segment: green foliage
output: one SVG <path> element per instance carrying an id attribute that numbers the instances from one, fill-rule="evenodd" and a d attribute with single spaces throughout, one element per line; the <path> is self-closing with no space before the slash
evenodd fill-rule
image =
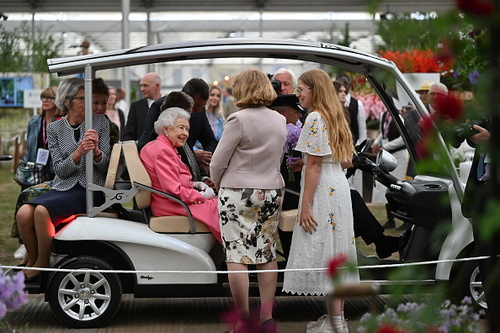
<path id="1" fill-rule="evenodd" d="M 32 45 L 33 51 L 33 71 L 38 72 L 47 72 L 47 59 L 53 58 L 57 57 L 58 53 L 57 51 L 60 47 L 61 43 L 54 40 L 53 36 L 47 33 L 43 32 L 39 32 L 38 37 L 34 40 Z"/>
<path id="2" fill-rule="evenodd" d="M 401 52 L 413 50 L 437 50 L 440 37 L 439 30 L 440 25 L 434 16 L 422 14 L 420 17 L 416 17 L 411 14 L 401 14 L 391 19 L 387 19 L 378 21 L 378 27 L 377 34 L 383 39 L 383 45 L 379 45 L 379 50 L 401 51 Z"/>
<path id="3" fill-rule="evenodd" d="M 10 232 L 14 215 L 14 210 L 17 198 L 20 192 L 20 187 L 13 179 L 13 173 L 11 169 L 11 162 L 2 162 L 0 165 L 0 188 L 3 188 L 0 192 L 0 263 L 3 265 L 14 265 L 18 263 L 19 259 L 14 259 L 13 254 L 19 246 L 18 240 L 10 237 Z"/>
<path id="4" fill-rule="evenodd" d="M 349 23 L 346 23 L 344 27 L 342 40 L 339 40 L 338 44 L 343 46 L 350 47 L 351 42 L 349 32 Z"/>
<path id="5" fill-rule="evenodd" d="M 0 25 L 0 62 L 2 65 L 2 72 L 13 72 L 20 71 L 26 61 L 22 49 L 22 40 L 16 36 L 19 34 L 19 29 L 17 29 L 12 33 L 6 32 L 3 26 L 4 25 Z"/>
<path id="6" fill-rule="evenodd" d="M 49 33 L 39 30 L 35 31 L 34 38 L 27 24 L 23 24 L 12 32 L 6 31 L 2 24 L 0 27 L 0 60 L 2 64 L 2 72 L 47 72 L 47 59 L 56 57 L 59 48 L 61 44 L 54 39 Z"/>
<path id="7" fill-rule="evenodd" d="M 457 90 L 473 91 L 478 83 L 480 78 L 486 74 L 486 69 L 488 66 L 488 47 L 490 37 L 485 28 L 478 27 L 474 24 L 474 20 L 467 16 L 454 15 L 450 14 L 442 18 L 442 22 L 448 22 L 448 25 L 452 27 L 444 40 L 443 51 L 444 54 L 453 57 L 455 64 L 452 72 L 442 74 L 442 80 L 445 85 L 452 89 Z"/>

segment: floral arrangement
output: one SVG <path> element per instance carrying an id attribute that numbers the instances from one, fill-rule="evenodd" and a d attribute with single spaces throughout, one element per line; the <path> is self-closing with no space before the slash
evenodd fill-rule
<path id="1" fill-rule="evenodd" d="M 460 36 L 449 40 L 443 45 L 446 45 L 440 56 L 445 58 L 454 54 L 455 62 L 453 68 L 449 71 L 441 73 L 441 81 L 451 89 L 465 91 L 472 91 L 479 82 L 479 80 L 485 73 L 488 64 L 486 58 L 480 55 L 485 53 L 480 50 L 485 48 L 486 30 L 476 30 L 470 25 L 466 25 L 460 29 L 465 32 Z"/>
<path id="2" fill-rule="evenodd" d="M 367 79 L 363 75 L 356 73 L 350 73 L 352 80 L 350 91 L 352 96 L 362 102 L 365 110 L 365 118 L 367 122 L 367 128 L 372 129 L 378 129 L 379 125 L 379 120 L 382 113 L 387 110 L 385 106 Z"/>
<path id="3" fill-rule="evenodd" d="M 0 274 L 0 319 L 4 318 L 8 311 L 14 310 L 18 308 L 22 305 L 26 303 L 28 299 L 28 294 L 25 290 L 24 279 L 24 274 L 21 272 L 19 272 L 15 275 L 8 275 Z"/>
<path id="4" fill-rule="evenodd" d="M 366 313 L 360 320 L 360 325 L 357 330 L 359 333 L 370 332 L 402 333 L 417 332 L 456 333 L 463 333 L 474 332 L 476 333 L 485 332 L 485 328 L 480 321 L 480 316 L 484 315 L 484 311 L 475 312 L 472 306 L 472 301 L 470 297 L 467 297 L 462 300 L 460 305 L 453 304 L 448 300 L 444 301 L 437 309 L 430 309 L 426 303 L 417 303 L 411 302 L 400 304 L 394 309 L 389 307 L 381 314 L 376 314 Z"/>
<path id="5" fill-rule="evenodd" d="M 302 129 L 302 124 L 299 119 L 295 125 L 290 123 L 286 125 L 287 132 L 287 136 L 286 143 L 284 149 L 285 153 L 286 163 L 288 165 L 300 159 L 300 157 L 294 157 L 293 151 L 295 148 Z M 293 168 L 289 166 L 288 170 L 289 180 L 291 182 L 295 181 L 295 177 Z"/>
<path id="6" fill-rule="evenodd" d="M 381 116 L 381 114 L 387 110 L 384 104 L 376 93 L 369 93 L 367 94 L 353 94 L 353 96 L 363 103 L 365 110 L 365 118 L 367 121 L 367 128 L 378 129 L 379 120 Z"/>
<path id="7" fill-rule="evenodd" d="M 408 52 L 381 50 L 379 53 L 381 57 L 393 61 L 401 72 L 406 73 L 439 73 L 451 71 L 455 62 L 450 58 L 444 58 L 438 57 L 432 50 L 413 50 Z"/>

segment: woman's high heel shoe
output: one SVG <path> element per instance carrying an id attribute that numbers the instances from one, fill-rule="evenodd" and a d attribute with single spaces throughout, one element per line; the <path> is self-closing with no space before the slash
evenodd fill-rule
<path id="1" fill-rule="evenodd" d="M 39 285 L 40 283 L 40 278 L 41 274 L 36 275 L 32 277 L 27 277 L 25 273 L 25 277 L 24 281 L 25 285 Z"/>

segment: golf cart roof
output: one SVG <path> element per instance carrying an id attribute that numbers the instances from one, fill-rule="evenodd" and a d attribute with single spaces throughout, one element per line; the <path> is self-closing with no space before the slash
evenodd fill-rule
<path id="1" fill-rule="evenodd" d="M 82 73 L 87 65 L 91 66 L 94 71 L 122 67 L 174 61 L 221 58 L 241 57 L 250 58 L 272 58 L 308 61 L 339 66 L 362 73 L 366 73 L 371 65 L 383 67 L 394 70 L 396 66 L 390 61 L 349 48 L 337 45 L 314 41 L 259 39 L 220 39 L 216 40 L 188 41 L 146 46 L 132 49 L 127 49 L 82 56 L 62 58 L 48 59 L 49 72 L 56 73 L 60 76 Z"/>

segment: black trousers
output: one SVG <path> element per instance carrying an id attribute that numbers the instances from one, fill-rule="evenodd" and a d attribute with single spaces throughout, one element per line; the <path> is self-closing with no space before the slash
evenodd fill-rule
<path id="1" fill-rule="evenodd" d="M 384 229 L 379 222 L 371 212 L 367 206 L 359 192 L 355 190 L 351 189 L 351 201 L 353 213 L 354 225 L 354 229 L 355 237 L 361 237 L 366 244 L 368 245 L 372 243 L 384 233 Z"/>

